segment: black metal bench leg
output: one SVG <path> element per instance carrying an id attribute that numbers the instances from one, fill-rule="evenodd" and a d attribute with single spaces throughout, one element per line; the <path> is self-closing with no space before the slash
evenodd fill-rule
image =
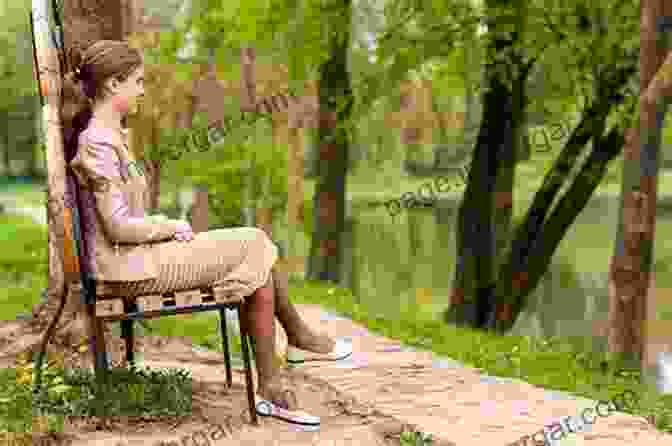
<path id="1" fill-rule="evenodd" d="M 104 328 L 103 321 L 96 318 L 95 309 L 95 304 L 87 304 L 87 313 L 90 332 L 91 335 L 90 340 L 90 348 L 94 358 L 94 366 L 97 376 L 104 376 L 106 371 L 109 369 L 109 364 L 108 360 L 104 335 Z"/>
<path id="2" fill-rule="evenodd" d="M 248 349 L 248 335 L 249 331 L 242 313 L 241 304 L 237 307 L 241 336 L 241 347 L 246 375 L 246 387 L 249 407 L 252 424 L 256 426 L 259 425 L 254 396 L 254 386 L 252 376 L 252 371 L 250 361 L 250 353 Z"/>
<path id="3" fill-rule="evenodd" d="M 247 339 L 248 337 L 250 349 L 252 353 L 252 354 L 256 359 L 256 342 L 255 337 L 248 332 Z"/>
<path id="4" fill-rule="evenodd" d="M 133 331 L 134 320 L 129 319 L 127 320 L 121 320 L 121 336 L 125 339 L 126 357 L 126 361 L 129 366 L 134 367 L 134 329 Z M 125 301 L 124 302 L 124 310 L 126 313 L 133 312 L 137 312 L 137 304 Z"/>
<path id="5" fill-rule="evenodd" d="M 225 310 L 224 308 L 219 308 L 220 322 L 220 327 L 222 335 L 222 340 L 226 371 L 227 387 L 231 388 L 232 384 L 231 358 L 230 354 L 228 338 L 227 326 Z"/>
<path id="6" fill-rule="evenodd" d="M 109 362 L 108 360 L 104 335 L 104 322 L 96 318 L 95 309 L 95 304 L 87 304 L 87 313 L 90 332 L 90 348 L 94 361 L 94 369 L 96 385 L 97 389 L 95 393 L 104 392 L 96 396 L 96 402 L 102 404 L 104 397 L 105 388 L 108 382 Z M 105 412 L 105 408 L 101 405 L 97 404 L 94 410 L 97 416 L 103 416 Z"/>
<path id="7" fill-rule="evenodd" d="M 96 333 L 91 337 L 92 350 L 94 357 L 95 363 L 96 375 L 102 377 L 106 377 L 106 374 L 109 369 L 109 363 L 106 350 L 103 329 L 103 325 L 101 321 L 97 320 L 93 323 L 96 325 Z"/>

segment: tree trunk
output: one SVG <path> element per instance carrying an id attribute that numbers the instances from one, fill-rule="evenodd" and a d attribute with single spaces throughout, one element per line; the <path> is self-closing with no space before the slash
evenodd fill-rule
<path id="1" fill-rule="evenodd" d="M 609 162 L 615 158 L 621 151 L 625 142 L 625 130 L 615 126 L 606 136 L 595 135 L 594 148 L 589 155 L 576 178 L 564 196 L 560 199 L 545 223 L 534 240 L 528 258 L 523 259 L 523 265 L 511 272 L 511 256 L 507 260 L 507 264 L 503 269 L 506 279 L 499 282 L 501 286 L 497 292 L 498 296 L 511 296 L 506 301 L 506 305 L 510 307 L 511 317 L 507 320 L 501 318 L 498 322 L 498 328 L 503 331 L 511 327 L 524 305 L 524 300 L 537 286 L 551 261 L 555 251 L 573 222 L 584 208 L 605 174 Z M 509 289 L 513 290 L 511 294 L 506 293 Z"/>
<path id="2" fill-rule="evenodd" d="M 495 64 L 489 61 L 486 67 L 486 82 L 490 88 L 483 96 L 483 123 L 478 135 L 467 183 L 458 215 L 457 256 L 456 272 L 451 300 L 451 307 L 447 313 L 448 320 L 476 327 L 483 327 L 493 315 L 496 271 L 497 232 L 495 228 L 495 216 L 505 224 L 504 232 L 508 232 L 508 225 L 504 220 L 510 221 L 510 215 L 515 157 L 514 130 L 518 127 L 513 119 L 519 118 L 521 113 L 514 114 L 513 92 L 506 85 Z M 517 37 L 515 32 L 512 39 L 493 38 L 489 51 L 489 60 L 496 54 L 513 46 Z M 498 18 L 491 18 L 492 25 L 487 30 L 496 35 Z M 498 189 L 504 192 L 496 193 Z"/>
<path id="3" fill-rule="evenodd" d="M 63 44 L 66 49 L 75 49 L 84 50 L 92 43 L 98 40 L 105 39 L 121 40 L 122 36 L 121 6 L 119 0 L 63 0 Z M 61 289 L 60 285 L 63 281 L 63 271 L 59 259 L 55 257 L 57 250 L 54 244 L 57 240 L 51 228 L 49 234 L 49 283 L 48 287 L 50 298 L 59 298 L 51 292 Z M 68 307 L 78 308 L 78 302 L 69 302 Z M 52 223 L 50 219 L 48 227 L 52 228 Z M 71 60 L 67 65 L 72 66 Z"/>
<path id="4" fill-rule="evenodd" d="M 209 204 L 208 200 L 209 194 L 207 185 L 196 185 L 194 193 L 194 201 L 191 213 L 191 222 L 192 228 L 195 233 L 203 232 L 207 232 L 209 227 Z"/>
<path id="5" fill-rule="evenodd" d="M 478 132 L 476 124 L 483 111 L 482 96 L 476 91 L 480 83 L 485 81 L 485 67 L 483 63 L 484 55 L 483 57 L 484 49 L 477 36 L 477 27 L 473 26 L 469 33 L 468 50 L 466 51 L 464 63 L 465 65 L 465 106 L 463 132 L 463 137 L 459 149 L 464 152 L 460 157 L 462 159 L 469 155 L 474 147 Z"/>
<path id="6" fill-rule="evenodd" d="M 509 321 L 498 319 L 497 326 L 501 331 L 511 327 L 524 305 L 524 300 L 536 287 L 551 261 L 552 256 L 567 230 L 583 208 L 598 185 L 608 164 L 622 149 L 625 138 L 623 128 L 614 128 L 607 136 L 602 136 L 610 108 L 617 105 L 620 100 L 614 100 L 614 92 L 623 86 L 636 70 L 634 66 L 620 69 L 599 88 L 603 93 L 586 112 L 556 161 L 545 177 L 541 188 L 536 194 L 521 224 L 516 229 L 510 249 L 499 272 L 497 294 L 502 300 L 498 309 L 499 314 L 507 313 L 510 317 Z M 593 148 L 574 182 L 549 215 L 550 209 L 559 190 L 566 181 L 583 147 L 594 137 Z"/>
<path id="7" fill-rule="evenodd" d="M 421 152 L 422 130 L 417 124 L 417 116 L 420 112 L 419 105 L 419 98 L 421 91 L 418 85 L 413 81 L 401 82 L 400 105 L 400 110 L 402 117 L 402 126 L 400 134 L 400 141 L 405 150 L 405 155 L 403 165 L 403 173 L 408 174 L 412 174 L 417 166 L 421 163 Z"/>
<path id="8" fill-rule="evenodd" d="M 256 99 L 256 91 L 255 87 L 256 77 L 255 69 L 256 55 L 255 49 L 250 47 L 241 48 L 241 82 L 240 95 L 241 111 L 250 111 L 255 109 Z M 243 185 L 241 205 L 243 222 L 245 226 L 255 226 L 256 210 L 254 196 L 254 186 L 253 175 L 247 174 L 243 176 Z M 252 172 L 254 167 L 254 160 L 250 159 L 248 163 L 248 171 Z"/>
<path id="9" fill-rule="evenodd" d="M 289 151 L 288 162 L 288 193 L 287 210 L 288 234 L 289 234 L 287 255 L 288 269 L 290 273 L 298 273 L 303 269 L 304 259 L 300 254 L 298 243 L 299 238 L 303 235 L 304 219 L 304 159 L 302 130 L 296 126 L 292 127 L 294 120 L 290 118 L 288 122 Z"/>
<path id="10" fill-rule="evenodd" d="M 332 38 L 329 59 L 320 67 L 319 94 L 319 118 L 318 131 L 319 155 L 317 181 L 314 199 L 314 230 L 312 240 L 308 275 L 310 279 L 325 280 L 339 283 L 341 277 L 342 249 L 341 242 L 345 224 L 345 192 L 348 160 L 349 142 L 346 130 L 336 128 L 339 123 L 348 120 L 352 109 L 353 99 L 349 72 L 346 64 L 348 49 L 350 42 L 351 0 L 340 0 L 340 5 L 343 11 L 342 15 L 330 25 L 339 31 Z M 336 113 L 335 107 L 345 105 Z"/>
<path id="11" fill-rule="evenodd" d="M 273 237 L 273 216 L 272 209 L 267 207 L 257 207 L 255 217 L 255 226 L 261 229 L 267 233 L 269 237 Z"/>
<path id="12" fill-rule="evenodd" d="M 159 160 L 145 158 L 144 163 L 146 170 L 147 181 L 148 183 L 146 202 L 147 203 L 146 208 L 149 213 L 157 213 L 159 210 L 160 186 L 160 181 L 162 162 Z"/>
<path id="13" fill-rule="evenodd" d="M 640 92 L 646 92 L 640 95 L 640 128 L 636 130 L 634 140 L 627 148 L 624 159 L 621 205 L 615 249 L 610 270 L 610 315 L 609 348 L 611 352 L 630 361 L 640 361 L 641 370 L 647 371 L 655 359 L 647 352 L 646 332 L 650 283 L 653 254 L 660 148 L 661 129 L 666 107 L 660 99 L 665 87 L 670 88 L 669 75 L 661 70 L 661 76 L 656 76 L 656 82 L 652 82 L 666 55 L 661 32 L 656 29 L 656 21 L 672 13 L 672 7 L 661 0 L 644 0 L 641 5 L 640 62 Z"/>
<path id="14" fill-rule="evenodd" d="M 194 192 L 194 199 L 191 212 L 191 222 L 192 228 L 195 233 L 202 232 L 207 232 L 209 228 L 209 188 L 206 184 L 195 185 Z M 192 126 L 196 106 L 194 96 L 189 96 L 187 102 L 188 105 L 186 109 L 178 112 L 176 118 L 176 125 L 178 128 L 187 129 Z M 155 194 L 158 197 L 160 190 Z"/>
<path id="15" fill-rule="evenodd" d="M 120 5 L 116 0 L 64 0 L 63 5 L 63 42 L 66 50 L 72 48 L 85 49 L 90 43 L 102 39 L 121 39 Z M 54 167 L 49 165 L 55 162 L 47 155 L 48 179 L 49 183 L 48 194 L 48 202 L 55 204 L 51 206 L 47 205 L 48 231 L 48 282 L 45 301 L 34 308 L 35 326 L 40 327 L 48 326 L 55 314 L 61 300 L 64 296 L 65 272 L 61 250 L 70 221 L 58 221 L 64 219 L 63 214 L 58 212 L 59 204 L 58 194 L 65 184 L 65 178 L 53 178 Z M 80 295 L 69 292 L 59 328 L 58 335 L 76 339 L 80 338 L 86 334 L 81 325 L 71 323 L 76 319 L 81 308 Z M 72 270 L 73 265 L 68 265 L 67 270 Z M 68 66 L 72 66 L 72 62 L 68 60 Z M 58 157 L 63 157 L 62 152 Z"/>
<path id="16" fill-rule="evenodd" d="M 546 270 L 557 247 L 572 223 L 586 204 L 604 174 L 608 164 L 623 148 L 625 129 L 617 127 L 603 137 L 608 111 L 623 100 L 616 93 L 636 71 L 635 65 L 620 67 L 612 72 L 604 71 L 608 76 L 601 80 L 598 90 L 600 94 L 586 112 L 584 117 L 546 177 L 541 188 L 536 194 L 524 220 L 516 229 L 511 246 L 494 282 L 493 266 L 488 261 L 495 250 L 490 225 L 490 207 L 483 204 L 469 206 L 469 201 L 492 204 L 492 187 L 479 185 L 489 178 L 498 178 L 498 164 L 504 164 L 513 158 L 511 139 L 515 137 L 515 125 L 520 124 L 523 114 L 523 96 L 512 98 L 518 105 L 509 104 L 504 109 L 509 116 L 504 122 L 511 125 L 509 129 L 491 121 L 502 120 L 500 111 L 494 116 L 494 107 L 500 102 L 505 104 L 506 88 L 488 73 L 488 79 L 495 87 L 484 95 L 484 117 L 460 214 L 458 232 L 458 263 L 452 301 L 460 306 L 447 313 L 448 320 L 465 321 L 477 327 L 495 328 L 501 331 L 510 329 L 523 307 L 525 298 L 535 289 Z M 567 179 L 583 147 L 594 137 L 594 146 L 576 179 L 549 215 L 549 211 L 560 188 Z M 487 160 L 488 154 L 483 154 L 483 143 L 494 137 L 493 145 L 499 141 L 509 142 L 509 148 L 499 153 L 501 159 Z M 522 73 L 517 82 L 522 82 L 532 66 L 532 62 L 522 68 Z M 475 301 L 465 305 L 465 296 L 475 296 Z M 511 43 L 494 40 L 499 49 Z M 501 202 L 508 202 L 511 197 L 501 196 Z M 500 237 L 500 246 L 506 244 L 505 237 Z M 523 91 L 518 85 L 518 94 Z M 482 241 L 479 246 L 474 240 Z"/>

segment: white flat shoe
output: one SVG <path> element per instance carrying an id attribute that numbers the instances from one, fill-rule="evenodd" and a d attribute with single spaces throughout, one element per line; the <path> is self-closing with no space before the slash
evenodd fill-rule
<path id="1" fill-rule="evenodd" d="M 311 415 L 302 411 L 292 411 L 282 407 L 268 400 L 255 396 L 255 401 L 256 411 L 258 415 L 266 417 L 271 417 L 285 421 L 294 424 L 306 426 L 319 426 L 321 421 L 320 417 Z"/>
<path id="2" fill-rule="evenodd" d="M 316 353 L 294 347 L 290 345 L 287 346 L 287 364 L 300 364 L 309 361 L 336 361 L 345 359 L 352 355 L 353 352 L 351 343 L 347 343 L 337 339 L 332 351 L 328 353 Z"/>

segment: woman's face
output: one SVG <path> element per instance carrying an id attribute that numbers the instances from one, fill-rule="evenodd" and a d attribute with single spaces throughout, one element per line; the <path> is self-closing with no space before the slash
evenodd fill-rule
<path id="1" fill-rule="evenodd" d="M 112 99 L 119 110 L 122 114 L 136 114 L 138 107 L 138 100 L 144 96 L 144 66 L 141 66 L 131 73 L 127 79 L 119 84 L 116 90 L 116 93 Z"/>

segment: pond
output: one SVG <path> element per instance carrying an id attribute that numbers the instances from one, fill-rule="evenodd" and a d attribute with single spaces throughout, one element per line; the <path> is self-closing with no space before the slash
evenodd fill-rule
<path id="1" fill-rule="evenodd" d="M 440 200 L 434 208 L 419 208 L 405 210 L 392 218 L 383 207 L 352 206 L 346 245 L 346 264 L 342 285 L 350 287 L 363 305 L 374 315 L 386 318 L 396 318 L 401 312 L 420 311 L 437 319 L 448 304 L 455 264 L 455 232 L 459 198 L 456 193 L 454 198 Z M 606 337 L 594 334 L 595 321 L 606 321 L 608 309 L 607 272 L 614 247 L 619 201 L 618 195 L 603 194 L 593 197 L 572 226 L 556 251 L 549 270 L 530 297 L 527 307 L 518 319 L 510 333 L 535 336 L 567 336 L 576 345 L 589 350 L 602 351 L 606 348 Z M 667 206 L 659 205 L 654 255 L 660 271 L 672 254 L 672 247 L 665 240 L 671 240 L 669 226 L 672 210 Z M 670 293 L 665 293 L 669 274 L 657 274 L 658 300 L 664 299 Z"/>

